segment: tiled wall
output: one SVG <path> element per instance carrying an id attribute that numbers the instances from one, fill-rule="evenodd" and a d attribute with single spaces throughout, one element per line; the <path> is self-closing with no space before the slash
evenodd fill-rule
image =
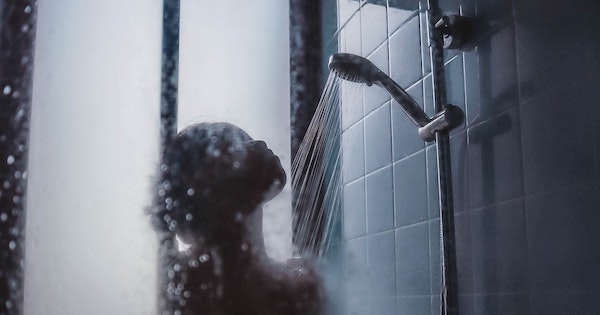
<path id="1" fill-rule="evenodd" d="M 448 101 L 464 109 L 467 123 L 451 133 L 460 310 L 461 314 L 600 314 L 600 175 L 600 101 L 596 96 L 600 80 L 600 2 L 593 0 L 439 0 L 443 12 L 453 12 L 477 18 L 476 45 L 467 52 L 447 51 L 445 64 Z M 439 314 L 439 218 L 435 145 L 421 142 L 416 129 L 379 87 L 365 87 L 354 101 L 342 103 L 344 201 L 343 214 L 344 282 L 344 314 Z M 431 114 L 433 110 L 425 1 L 393 0 L 364 1 L 338 0 L 339 50 L 368 57 L 402 86 Z"/>

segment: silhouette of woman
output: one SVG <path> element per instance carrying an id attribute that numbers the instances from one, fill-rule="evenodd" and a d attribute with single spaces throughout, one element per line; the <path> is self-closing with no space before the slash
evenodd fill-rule
<path id="1" fill-rule="evenodd" d="M 165 150 L 164 165 L 158 186 L 154 217 L 159 229 L 169 229 L 188 248 L 175 254 L 175 260 L 172 264 L 173 272 L 169 271 L 169 281 L 165 284 L 170 295 L 177 298 L 180 314 L 262 314 L 321 314 L 323 306 L 323 290 L 320 278 L 309 260 L 297 259 L 282 263 L 273 262 L 265 253 L 262 231 L 262 205 L 280 193 L 287 179 L 279 160 L 263 141 L 256 141 L 240 128 L 228 123 L 200 123 L 181 131 L 171 145 Z"/>

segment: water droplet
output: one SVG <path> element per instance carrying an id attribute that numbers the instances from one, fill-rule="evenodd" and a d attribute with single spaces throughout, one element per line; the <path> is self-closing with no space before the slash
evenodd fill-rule
<path id="1" fill-rule="evenodd" d="M 7 309 L 11 309 L 12 307 L 12 302 L 11 300 L 7 300 L 5 303 L 6 310 Z"/>
<path id="2" fill-rule="evenodd" d="M 6 160 L 8 165 L 12 165 L 15 161 L 15 157 L 11 155 L 10 154 L 7 158 L 7 160 Z"/>
<path id="3" fill-rule="evenodd" d="M 20 97 L 20 95 L 19 91 L 14 91 L 12 95 L 15 99 Z"/>
<path id="4" fill-rule="evenodd" d="M 186 299 L 187 298 L 191 297 L 191 292 L 189 291 L 184 291 L 183 295 Z"/>
<path id="5" fill-rule="evenodd" d="M 193 196 L 195 193 L 194 189 L 193 188 L 189 188 L 187 191 L 187 195 L 189 196 Z"/>
<path id="6" fill-rule="evenodd" d="M 13 196 L 13 200 L 12 198 L 14 204 L 18 204 L 20 201 L 20 197 L 18 196 Z"/>
<path id="7" fill-rule="evenodd" d="M 188 261 L 188 265 L 191 267 L 197 267 L 199 266 L 199 262 L 196 260 L 192 259 Z"/>
<path id="8" fill-rule="evenodd" d="M 3 94 L 6 95 L 10 94 L 12 90 L 12 89 L 10 85 L 6 85 L 3 89 Z"/>
<path id="9" fill-rule="evenodd" d="M 28 32 L 30 28 L 29 25 L 26 24 L 22 26 L 21 31 L 24 33 Z"/>
<path id="10" fill-rule="evenodd" d="M 190 213 L 186 214 L 186 217 L 185 217 L 187 221 L 191 221 L 193 219 L 193 215 Z"/>
<path id="11" fill-rule="evenodd" d="M 205 254 L 201 255 L 198 259 L 201 263 L 203 263 L 207 262 L 210 258 L 211 257 L 207 254 Z"/>
<path id="12" fill-rule="evenodd" d="M 180 271 L 181 269 L 181 265 L 179 264 L 175 264 L 173 267 L 174 271 Z"/>
<path id="13" fill-rule="evenodd" d="M 9 249 L 12 250 L 16 249 L 17 245 L 15 241 L 10 241 L 9 244 Z"/>
<path id="14" fill-rule="evenodd" d="M 1 213 L 3 214 L 0 214 L 0 220 L 3 222 L 7 221 L 8 217 L 9 216 L 5 213 Z"/>
<path id="15" fill-rule="evenodd" d="M 244 251 L 247 251 L 249 247 L 248 244 L 244 243 L 241 245 L 241 249 Z"/>
<path id="16" fill-rule="evenodd" d="M 29 5 L 27 5 L 24 10 L 24 12 L 28 14 L 32 12 L 32 7 Z"/>
<path id="17" fill-rule="evenodd" d="M 173 314 L 176 315 L 181 315 L 181 311 L 179 310 L 175 310 Z"/>
<path id="18" fill-rule="evenodd" d="M 233 163 L 233 165 L 234 169 L 238 169 L 240 166 L 240 162 L 236 161 Z"/>
<path id="19" fill-rule="evenodd" d="M 11 187 L 11 183 L 9 181 L 5 181 L 3 184 L 3 187 L 7 189 Z"/>

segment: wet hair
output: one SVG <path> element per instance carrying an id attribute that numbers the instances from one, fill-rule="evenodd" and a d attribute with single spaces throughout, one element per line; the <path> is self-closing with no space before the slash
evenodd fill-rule
<path id="1" fill-rule="evenodd" d="M 182 130 L 165 151 L 161 179 L 157 186 L 159 207 L 158 224 L 178 234 L 194 234 L 216 228 L 215 224 L 226 225 L 255 211 L 259 206 L 281 190 L 286 180 L 285 174 L 277 157 L 263 143 L 255 141 L 243 130 L 231 124 L 225 123 L 200 123 Z"/>

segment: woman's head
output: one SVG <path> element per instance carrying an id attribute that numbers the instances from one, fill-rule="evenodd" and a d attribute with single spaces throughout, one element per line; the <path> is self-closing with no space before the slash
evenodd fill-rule
<path id="1" fill-rule="evenodd" d="M 189 127 L 179 133 L 177 137 L 165 151 L 165 167 L 162 186 L 165 197 L 165 213 L 170 220 L 176 220 L 173 228 L 176 231 L 183 229 L 187 233 L 206 229 L 205 225 L 216 227 L 234 220 L 238 220 L 254 211 L 263 203 L 269 200 L 281 191 L 287 179 L 278 159 L 263 141 L 255 141 L 243 130 L 231 124 L 223 123 L 201 123 Z"/>

